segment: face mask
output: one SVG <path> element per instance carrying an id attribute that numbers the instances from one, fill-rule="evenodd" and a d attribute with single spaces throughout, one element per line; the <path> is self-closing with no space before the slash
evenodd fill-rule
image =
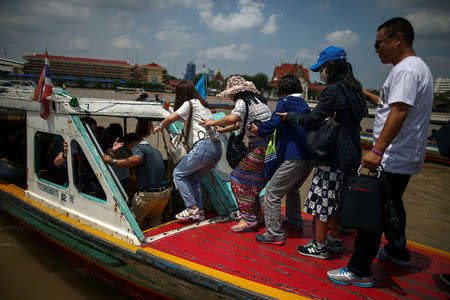
<path id="1" fill-rule="evenodd" d="M 326 68 L 325 68 L 321 70 L 319 74 L 321 81 L 325 83 L 326 84 L 328 80 L 328 74 L 325 72 Z"/>

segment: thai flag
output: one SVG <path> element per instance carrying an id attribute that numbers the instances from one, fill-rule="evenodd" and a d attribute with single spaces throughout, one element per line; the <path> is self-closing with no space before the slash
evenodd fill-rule
<path id="1" fill-rule="evenodd" d="M 49 100 L 46 99 L 52 94 L 52 86 L 50 76 L 50 65 L 47 50 L 45 52 L 45 62 L 44 67 L 40 76 L 39 81 L 34 91 L 33 100 L 41 102 L 41 116 L 43 119 L 47 119 L 50 113 L 49 106 Z"/>

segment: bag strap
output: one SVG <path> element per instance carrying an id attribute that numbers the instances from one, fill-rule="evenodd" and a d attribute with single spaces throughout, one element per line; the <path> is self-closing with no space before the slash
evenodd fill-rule
<path id="1" fill-rule="evenodd" d="M 191 100 L 188 101 L 190 109 L 189 116 L 187 121 L 187 125 L 186 132 L 184 132 L 184 138 L 185 136 L 184 142 L 187 149 L 188 150 L 190 150 L 189 143 L 189 138 L 192 118 L 193 112 L 193 105 L 191 101 Z"/>
<path id="2" fill-rule="evenodd" d="M 246 126 L 248 118 L 249 110 L 249 106 L 247 102 L 243 100 L 246 106 L 246 111 L 244 119 L 244 123 L 242 132 L 238 135 L 239 139 L 242 141 L 244 137 L 246 130 Z"/>

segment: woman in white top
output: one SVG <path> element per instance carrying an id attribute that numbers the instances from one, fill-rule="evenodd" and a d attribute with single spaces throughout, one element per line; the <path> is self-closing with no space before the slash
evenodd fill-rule
<path id="1" fill-rule="evenodd" d="M 203 119 L 208 118 L 212 118 L 212 114 L 209 108 L 209 104 L 202 98 L 194 87 L 191 82 L 184 81 L 176 86 L 175 95 L 174 112 L 162 121 L 161 125 L 156 127 L 153 132 L 156 133 L 174 122 L 179 120 L 184 123 L 183 127 L 187 128 L 187 121 L 189 117 L 190 109 L 189 101 L 192 105 L 192 121 L 188 142 L 192 150 L 182 159 L 174 170 L 173 174 L 175 187 L 179 190 L 180 194 L 184 201 L 187 208 L 183 211 L 175 216 L 177 219 L 184 220 L 192 219 L 195 220 L 200 220 L 204 219 L 204 214 L 202 208 L 201 180 L 217 163 L 220 160 L 222 153 L 221 143 L 215 127 L 203 126 L 198 123 Z"/>
<path id="2" fill-rule="evenodd" d="M 230 115 L 217 120 L 206 120 L 200 123 L 205 126 L 225 126 L 224 128 L 216 127 L 219 133 L 235 130 L 238 126 L 241 130 L 246 126 L 246 135 L 249 138 L 248 153 L 230 175 L 232 191 L 238 204 L 241 217 L 238 223 L 232 226 L 231 230 L 235 232 L 241 232 L 254 229 L 257 224 L 257 216 L 260 208 L 259 195 L 261 191 L 265 186 L 267 182 L 264 171 L 264 162 L 266 149 L 271 136 L 263 137 L 259 135 L 251 135 L 250 129 L 250 125 L 253 121 L 258 120 L 262 122 L 269 120 L 271 116 L 271 112 L 266 104 L 266 100 L 262 97 L 252 82 L 246 80 L 239 76 L 232 76 L 227 82 L 227 88 L 219 96 L 229 96 L 235 102 L 235 106 Z M 243 125 L 248 106 L 248 112 L 247 123 Z"/>

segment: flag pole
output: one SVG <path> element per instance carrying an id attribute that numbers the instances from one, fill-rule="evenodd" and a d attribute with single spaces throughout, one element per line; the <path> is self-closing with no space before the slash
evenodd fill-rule
<path id="1" fill-rule="evenodd" d="M 205 93 L 206 99 L 205 99 L 207 102 L 207 96 L 208 98 L 207 91 L 207 78 L 208 80 L 206 73 L 206 63 L 205 65 L 204 63 L 203 68 L 205 79 Z"/>

